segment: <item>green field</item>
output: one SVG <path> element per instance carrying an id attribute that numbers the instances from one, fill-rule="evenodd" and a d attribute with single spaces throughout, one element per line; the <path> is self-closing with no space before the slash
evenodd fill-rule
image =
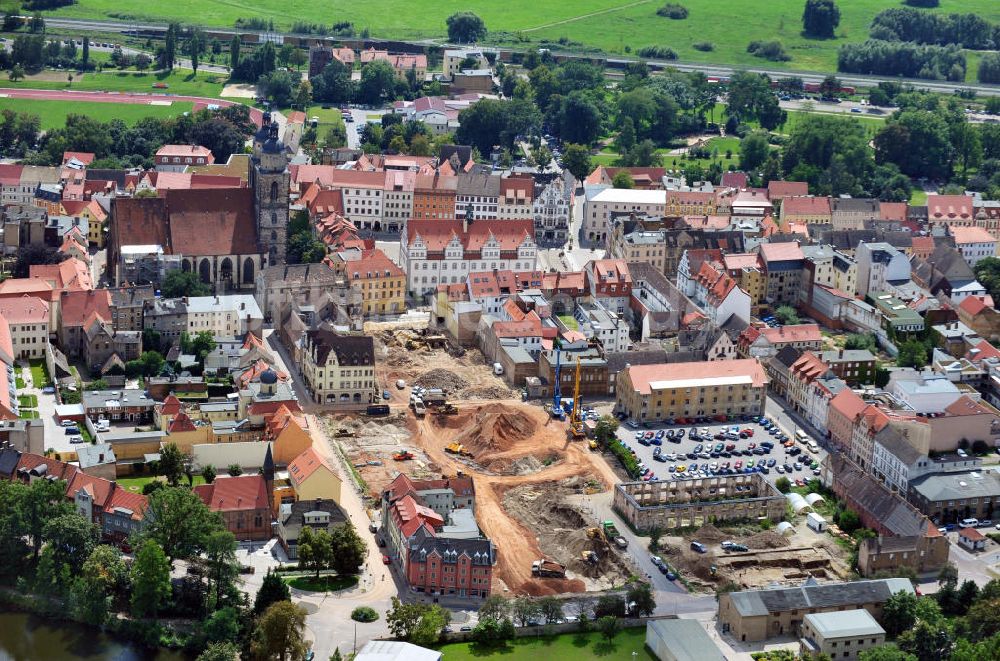
<path id="1" fill-rule="evenodd" d="M 32 77 L 16 82 L 9 81 L 6 76 L 0 77 L 0 88 L 57 89 L 69 89 L 83 91 L 102 91 L 156 93 L 207 97 L 219 97 L 222 92 L 225 75 L 203 73 L 195 75 L 190 70 L 176 69 L 172 72 L 150 73 L 125 72 L 110 70 L 99 73 L 74 74 L 74 79 L 71 84 L 60 75 L 56 80 L 55 71 L 48 70 L 38 77 Z M 168 84 L 167 89 L 157 89 L 152 86 L 158 83 Z"/>
<path id="2" fill-rule="evenodd" d="M 329 24 L 335 21 L 351 21 L 358 32 L 368 27 L 373 37 L 407 39 L 446 38 L 445 18 L 457 10 L 471 10 L 483 18 L 491 33 L 488 41 L 515 45 L 566 40 L 570 47 L 587 47 L 620 54 L 653 44 L 672 47 L 682 60 L 809 70 L 834 70 L 838 45 L 867 38 L 870 19 L 881 9 L 901 6 L 899 0 L 855 0 L 840 2 L 841 22 L 834 40 L 811 40 L 801 36 L 802 0 L 777 0 L 773 2 L 733 3 L 726 0 L 705 0 L 684 3 L 690 11 L 688 19 L 676 21 L 655 15 L 665 0 L 577 0 L 573 2 L 516 0 L 498 3 L 487 0 L 470 0 L 464 3 L 414 3 L 403 0 L 369 0 L 361 3 L 338 0 L 318 4 L 309 0 L 265 0 L 251 4 L 231 2 L 206 3 L 202 0 L 153 1 L 140 7 L 109 0 L 81 0 L 51 13 L 64 17 L 128 20 L 173 20 L 204 25 L 232 27 L 237 19 L 253 17 L 274 21 L 277 29 L 289 29 L 295 20 Z M 926 11 L 974 13 L 994 22 L 1000 22 L 1000 4 L 993 0 L 941 0 L 940 8 Z M 774 63 L 752 57 L 745 50 L 751 40 L 777 38 L 793 58 L 788 63 Z M 715 50 L 706 53 L 692 49 L 693 42 L 712 41 Z M 0 5 L 6 9 L 12 0 L 4 0 Z"/>
<path id="3" fill-rule="evenodd" d="M 285 577 L 285 582 L 292 587 L 304 591 L 320 592 L 339 591 L 356 586 L 358 582 L 358 576 L 321 575 L 318 579 L 314 576 Z"/>
<path id="4" fill-rule="evenodd" d="M 141 492 L 144 485 L 160 478 L 156 476 L 147 475 L 149 476 L 117 478 L 117 483 L 121 486 L 133 492 Z M 204 483 L 205 479 L 200 475 L 194 475 L 193 487 Z M 185 486 L 187 485 L 187 480 L 185 476 L 180 483 Z"/>
<path id="5" fill-rule="evenodd" d="M 39 115 L 42 129 L 47 130 L 64 127 L 68 114 L 84 114 L 100 120 L 120 119 L 131 125 L 144 117 L 167 117 L 176 116 L 192 110 L 193 102 L 174 102 L 169 106 L 155 106 L 139 104 L 120 104 L 101 102 L 66 102 L 31 99 L 0 98 L 0 110 L 11 110 Z"/>
<path id="6" fill-rule="evenodd" d="M 626 660 L 647 660 L 656 658 L 645 646 L 645 627 L 621 630 L 610 643 L 598 631 L 582 634 L 563 634 L 555 636 L 534 638 L 526 637 L 516 639 L 505 647 L 496 649 L 482 648 L 472 643 L 453 643 L 440 647 L 443 661 L 462 661 L 487 658 L 502 659 L 506 661 L 532 661 L 542 658 L 552 661 L 589 661 L 617 659 Z"/>

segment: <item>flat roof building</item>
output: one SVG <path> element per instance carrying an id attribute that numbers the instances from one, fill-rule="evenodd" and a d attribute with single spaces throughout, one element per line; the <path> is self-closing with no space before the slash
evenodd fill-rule
<path id="1" fill-rule="evenodd" d="M 862 609 L 806 615 L 803 621 L 800 643 L 803 657 L 822 654 L 826 654 L 832 659 L 856 660 L 861 652 L 885 644 L 885 631 L 866 609 Z"/>

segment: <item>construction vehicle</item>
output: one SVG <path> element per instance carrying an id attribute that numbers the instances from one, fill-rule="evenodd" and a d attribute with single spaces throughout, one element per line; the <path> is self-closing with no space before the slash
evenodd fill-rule
<path id="1" fill-rule="evenodd" d="M 385 404 L 380 405 L 371 405 L 367 406 L 366 411 L 366 415 L 371 416 L 385 416 L 390 415 L 391 411 L 390 406 Z"/>
<path id="2" fill-rule="evenodd" d="M 336 437 L 348 437 L 353 436 L 353 432 L 346 428 L 338 428 L 333 435 Z"/>
<path id="3" fill-rule="evenodd" d="M 532 562 L 532 575 L 540 577 L 565 578 L 566 572 L 565 566 L 550 560 L 544 559 L 539 559 Z"/>
<path id="4" fill-rule="evenodd" d="M 586 436 L 586 432 L 583 422 L 581 410 L 582 406 L 580 391 L 581 369 L 581 363 L 579 357 L 577 357 L 574 384 L 573 404 L 570 414 L 570 435 L 575 440 L 581 439 Z"/>
<path id="5" fill-rule="evenodd" d="M 595 440 L 591 439 L 588 443 L 590 450 L 595 451 L 599 449 L 597 442 Z"/>
<path id="6" fill-rule="evenodd" d="M 413 404 L 413 408 L 414 412 L 417 417 L 423 417 L 426 413 L 426 407 L 421 399 L 416 399 Z"/>
<path id="7" fill-rule="evenodd" d="M 446 393 L 441 389 L 427 389 L 422 393 L 420 398 L 426 406 L 438 406 L 446 404 Z"/>
<path id="8" fill-rule="evenodd" d="M 447 445 L 444 449 L 446 453 L 455 454 L 461 456 L 472 457 L 473 455 L 465 446 L 459 443 L 452 443 Z"/>
<path id="9" fill-rule="evenodd" d="M 436 412 L 440 415 L 454 415 L 458 413 L 458 408 L 450 403 L 447 402 L 442 405 L 438 407 Z"/>
<path id="10" fill-rule="evenodd" d="M 403 450 L 393 454 L 392 458 L 397 461 L 408 461 L 414 459 L 415 455 L 407 450 Z"/>
<path id="11" fill-rule="evenodd" d="M 588 538 L 593 539 L 598 539 L 602 538 L 602 533 L 600 528 L 594 527 L 588 529 L 586 534 Z"/>
<path id="12" fill-rule="evenodd" d="M 609 520 L 602 522 L 602 530 L 605 538 L 609 543 L 613 543 L 621 549 L 625 549 L 627 546 L 627 540 L 623 537 L 620 534 L 613 522 Z"/>
<path id="13" fill-rule="evenodd" d="M 581 560 L 586 563 L 590 564 L 595 565 L 599 562 L 599 558 L 596 552 L 592 551 L 583 551 L 581 554 Z"/>

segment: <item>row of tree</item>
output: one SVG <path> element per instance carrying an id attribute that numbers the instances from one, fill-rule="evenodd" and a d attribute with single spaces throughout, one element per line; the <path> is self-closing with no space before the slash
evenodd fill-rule
<path id="1" fill-rule="evenodd" d="M 1000 42 L 1000 25 L 995 25 L 976 14 L 949 14 L 926 12 L 912 8 L 888 8 L 876 14 L 871 24 L 870 35 L 874 39 L 936 45 L 957 45 L 967 49 L 980 50 L 996 49 Z"/>
<path id="2" fill-rule="evenodd" d="M 957 45 L 941 46 L 916 44 L 909 42 L 890 41 L 870 39 L 863 42 L 842 45 L 838 52 L 838 71 L 859 74 L 900 76 L 935 80 L 964 81 L 966 69 L 966 57 Z"/>

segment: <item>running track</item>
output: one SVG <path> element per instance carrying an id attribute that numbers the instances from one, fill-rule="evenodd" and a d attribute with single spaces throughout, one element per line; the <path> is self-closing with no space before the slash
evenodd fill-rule
<path id="1" fill-rule="evenodd" d="M 224 107 L 237 105 L 237 102 L 222 99 L 164 94 L 134 93 L 89 91 L 22 89 L 0 89 L 0 97 L 58 101 L 125 103 L 140 105 L 148 105 L 155 101 L 165 101 L 190 102 L 194 103 L 194 110 L 198 110 L 210 104 L 214 104 Z M 248 106 L 251 119 L 257 127 L 261 127 L 263 120 L 263 114 L 260 109 Z"/>

